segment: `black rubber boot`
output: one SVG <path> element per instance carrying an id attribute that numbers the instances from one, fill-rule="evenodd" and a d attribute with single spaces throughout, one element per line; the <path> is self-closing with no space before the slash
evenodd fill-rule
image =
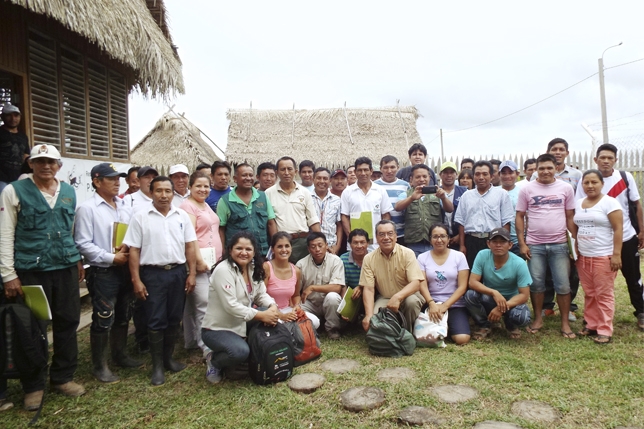
<path id="1" fill-rule="evenodd" d="M 101 333 L 91 332 L 90 335 L 90 339 L 93 368 L 92 373 L 100 382 L 111 384 L 119 381 L 119 377 L 112 373 L 107 364 L 108 356 L 108 332 L 99 332 Z"/>
<path id="2" fill-rule="evenodd" d="M 164 331 L 156 331 L 148 330 L 148 335 L 150 351 L 152 362 L 152 369 L 151 384 L 155 386 L 159 386 L 165 383 L 164 369 L 163 365 L 164 337 Z"/>
<path id="3" fill-rule="evenodd" d="M 128 326 L 113 326 L 110 333 L 110 342 L 112 361 L 118 366 L 126 368 L 137 368 L 143 365 L 142 361 L 134 359 L 127 355 L 126 350 Z"/>
<path id="4" fill-rule="evenodd" d="M 172 327 L 168 327 L 165 331 L 163 351 L 163 361 L 165 369 L 174 372 L 179 372 L 185 369 L 188 366 L 173 360 L 172 357 L 178 336 L 178 326 L 174 326 Z"/>

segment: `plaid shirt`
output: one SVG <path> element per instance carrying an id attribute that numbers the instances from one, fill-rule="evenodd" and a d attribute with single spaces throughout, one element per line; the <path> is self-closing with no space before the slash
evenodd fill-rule
<path id="1" fill-rule="evenodd" d="M 312 194 L 313 204 L 320 221 L 321 232 L 325 235 L 328 246 L 334 246 L 337 242 L 337 222 L 341 222 L 341 199 L 337 196 L 328 191 L 327 195 L 322 200 L 314 191 Z"/>

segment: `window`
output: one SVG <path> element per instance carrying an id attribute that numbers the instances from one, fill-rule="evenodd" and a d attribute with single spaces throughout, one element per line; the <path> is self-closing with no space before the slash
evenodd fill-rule
<path id="1" fill-rule="evenodd" d="M 31 32 L 29 47 L 29 67 L 31 91 L 32 123 L 34 144 L 50 144 L 61 150 L 60 144 L 61 140 L 59 111 L 58 88 L 55 45 L 53 41 Z"/>
<path id="2" fill-rule="evenodd" d="M 61 73 L 64 125 L 65 152 L 81 155 L 87 155 L 86 101 L 85 100 L 85 90 L 84 67 L 82 55 L 61 47 Z"/>

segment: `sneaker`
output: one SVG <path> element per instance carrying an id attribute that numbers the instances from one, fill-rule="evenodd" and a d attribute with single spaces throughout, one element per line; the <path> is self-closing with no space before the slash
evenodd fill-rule
<path id="1" fill-rule="evenodd" d="M 0 399 L 0 412 L 9 410 L 9 409 L 13 408 L 14 404 L 8 400 L 6 399 Z"/>
<path id="2" fill-rule="evenodd" d="M 43 390 L 39 390 L 31 393 L 26 393 L 24 399 L 24 409 L 28 411 L 35 411 L 39 408 L 42 401 L 44 392 Z"/>
<path id="3" fill-rule="evenodd" d="M 222 381 L 222 371 L 214 366 L 211 361 L 212 356 L 212 352 L 207 355 L 206 361 L 207 368 L 206 375 L 206 379 L 212 384 L 216 384 Z"/>
<path id="4" fill-rule="evenodd" d="M 640 330 L 644 330 L 644 313 L 639 313 L 637 316 L 637 324 Z"/>
<path id="5" fill-rule="evenodd" d="M 341 336 L 340 331 L 336 329 L 332 329 L 328 331 L 327 330 L 327 335 L 330 340 L 339 340 Z"/>
<path id="6" fill-rule="evenodd" d="M 542 311 L 542 317 L 554 316 L 556 314 L 554 310 L 552 309 L 545 309 L 543 310 Z"/>
<path id="7" fill-rule="evenodd" d="M 570 311 L 568 317 L 569 322 L 573 322 L 577 321 L 577 318 L 574 312 Z"/>
<path id="8" fill-rule="evenodd" d="M 73 397 L 77 397 L 81 396 L 86 393 L 85 389 L 82 385 L 78 384 L 72 381 L 65 383 L 56 385 L 52 384 L 51 386 L 53 390 L 57 392 L 66 396 Z"/>

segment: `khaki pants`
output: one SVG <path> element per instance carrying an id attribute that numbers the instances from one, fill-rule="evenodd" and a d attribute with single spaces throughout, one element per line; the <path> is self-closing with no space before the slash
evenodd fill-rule
<path id="1" fill-rule="evenodd" d="M 406 324 L 406 328 L 409 332 L 413 332 L 413 327 L 423 305 L 425 301 L 420 293 L 416 292 L 405 299 L 400 303 L 399 311 L 402 315 Z M 389 298 L 379 297 L 374 304 L 374 314 L 377 314 L 380 308 L 386 307 L 389 300 Z"/>

